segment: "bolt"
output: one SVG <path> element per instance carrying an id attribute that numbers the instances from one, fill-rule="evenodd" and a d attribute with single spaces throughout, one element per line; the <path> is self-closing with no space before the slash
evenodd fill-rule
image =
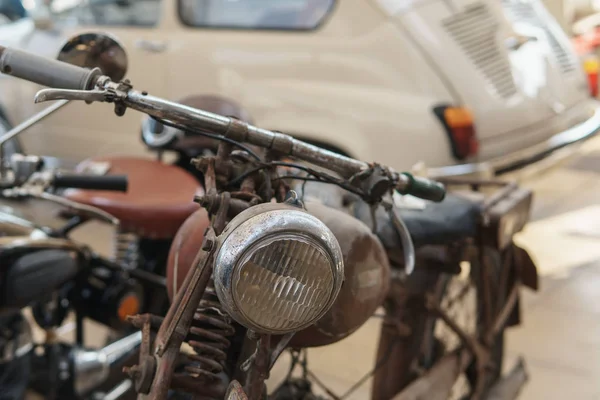
<path id="1" fill-rule="evenodd" d="M 131 367 L 123 367 L 123 372 L 133 379 L 137 379 L 140 375 L 140 371 L 141 372 L 138 365 L 135 365 Z"/>
<path id="2" fill-rule="evenodd" d="M 126 321 L 128 322 L 136 328 L 141 329 L 143 326 L 144 322 L 142 317 L 138 314 L 139 315 L 130 315 L 126 317 Z"/>
<path id="3" fill-rule="evenodd" d="M 202 250 L 207 251 L 209 251 L 213 249 L 214 243 L 212 240 L 208 239 L 205 236 L 202 246 Z"/>
<path id="4" fill-rule="evenodd" d="M 144 96 L 148 95 L 148 92 L 147 91 L 143 91 L 140 93 Z"/>

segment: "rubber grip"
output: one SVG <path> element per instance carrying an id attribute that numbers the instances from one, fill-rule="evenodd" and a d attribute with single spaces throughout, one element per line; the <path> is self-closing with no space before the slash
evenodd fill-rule
<path id="1" fill-rule="evenodd" d="M 72 188 L 77 189 L 100 190 L 115 191 L 126 192 L 128 188 L 128 183 L 127 176 L 123 175 L 113 175 L 99 176 L 91 175 L 69 174 L 56 174 L 51 185 L 57 188 Z"/>
<path id="2" fill-rule="evenodd" d="M 409 182 L 408 184 L 402 192 L 402 194 L 407 194 L 427 200 L 435 202 L 441 202 L 445 198 L 446 190 L 443 184 L 426 178 L 416 177 L 409 173 L 402 173 L 408 178 Z"/>
<path id="3" fill-rule="evenodd" d="M 0 46 L 0 72 L 35 83 L 52 88 L 78 90 L 88 90 L 94 87 L 96 80 L 102 73 L 97 67 L 91 70 L 19 50 Z"/>

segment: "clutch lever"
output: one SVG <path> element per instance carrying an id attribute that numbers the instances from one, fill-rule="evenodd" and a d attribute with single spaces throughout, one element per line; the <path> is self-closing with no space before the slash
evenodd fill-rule
<path id="1" fill-rule="evenodd" d="M 404 256 L 404 270 L 406 275 L 410 275 L 413 271 L 415 267 L 416 257 L 414 244 L 408 228 L 401 218 L 398 212 L 398 208 L 394 203 L 384 202 L 381 203 L 387 212 L 400 239 L 402 244 L 402 248 Z"/>
<path id="2" fill-rule="evenodd" d="M 100 90 L 96 89 L 92 90 L 79 90 L 57 89 L 43 89 L 37 92 L 34 98 L 34 102 L 37 103 L 56 100 L 76 100 L 85 101 L 86 103 L 99 102 L 105 102 L 110 95 L 107 90 Z"/>

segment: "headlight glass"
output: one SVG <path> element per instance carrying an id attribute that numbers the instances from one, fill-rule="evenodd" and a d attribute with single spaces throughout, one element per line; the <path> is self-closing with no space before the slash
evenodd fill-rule
<path id="1" fill-rule="evenodd" d="M 215 261 L 215 283 L 219 298 L 231 316 L 244 326 L 259 332 L 280 334 L 299 330 L 315 322 L 331 307 L 339 292 L 343 278 L 342 254 L 338 243 L 333 234 L 321 221 L 300 209 L 283 204 L 269 204 L 249 209 L 235 218 L 219 240 L 219 247 Z"/>

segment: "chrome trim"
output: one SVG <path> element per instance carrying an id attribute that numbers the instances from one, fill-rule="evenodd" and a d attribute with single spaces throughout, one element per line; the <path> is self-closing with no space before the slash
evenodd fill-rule
<path id="1" fill-rule="evenodd" d="M 270 331 L 248 319 L 240 309 L 234 293 L 235 279 L 239 279 L 236 273 L 239 269 L 240 260 L 247 256 L 257 244 L 276 236 L 283 235 L 302 237 L 311 241 L 313 245 L 319 247 L 328 256 L 332 270 L 333 282 L 327 303 L 323 304 L 319 314 L 312 319 L 299 326 L 295 327 L 294 331 L 298 331 L 312 324 L 319 319 L 330 309 L 337 297 L 343 283 L 344 275 L 343 255 L 339 244 L 334 234 L 322 221 L 300 208 L 280 203 L 266 203 L 249 208 L 236 216 L 229 224 L 217 240 L 218 246 L 214 263 L 214 275 L 215 287 L 219 300 L 227 312 L 238 322 L 246 327 L 262 333 L 286 334 L 290 331 Z"/>
<path id="2" fill-rule="evenodd" d="M 583 142 L 593 137 L 600 132 L 600 105 L 595 108 L 592 116 L 588 119 L 566 130 L 555 135 L 543 142 L 519 151 L 499 157 L 493 159 L 485 162 L 464 164 L 434 168 L 427 168 L 427 176 L 434 179 L 443 177 L 474 176 L 488 178 L 494 175 L 502 175 L 525 167 L 547 158 L 557 151 Z"/>

